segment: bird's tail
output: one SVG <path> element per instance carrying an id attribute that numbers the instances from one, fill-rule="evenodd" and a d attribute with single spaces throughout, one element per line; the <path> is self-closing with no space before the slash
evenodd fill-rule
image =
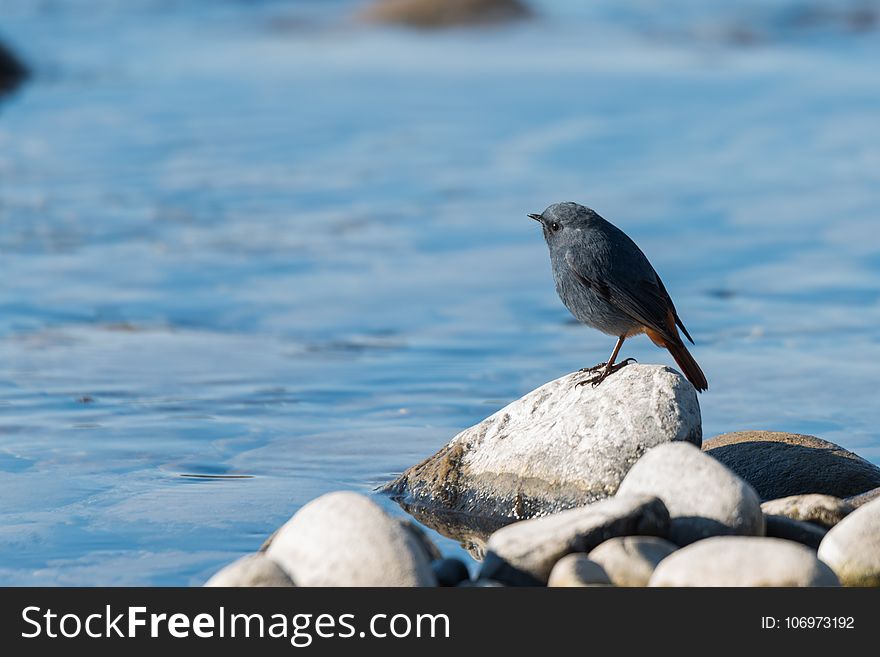
<path id="1" fill-rule="evenodd" d="M 686 377 L 694 386 L 697 390 L 701 392 L 708 389 L 708 383 L 706 378 L 698 364 L 683 343 L 675 344 L 667 341 L 666 347 Z"/>

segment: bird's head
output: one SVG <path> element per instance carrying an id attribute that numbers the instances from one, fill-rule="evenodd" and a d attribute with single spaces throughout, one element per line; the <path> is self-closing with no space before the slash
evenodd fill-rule
<path id="1" fill-rule="evenodd" d="M 599 216 L 589 208 L 573 202 L 563 202 L 550 205 L 542 214 L 528 214 L 529 217 L 541 223 L 544 236 L 551 249 L 557 244 L 564 241 L 570 233 L 587 227 Z"/>

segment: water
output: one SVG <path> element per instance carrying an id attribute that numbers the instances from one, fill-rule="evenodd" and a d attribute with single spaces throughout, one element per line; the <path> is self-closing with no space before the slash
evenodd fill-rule
<path id="1" fill-rule="evenodd" d="M 628 232 L 652 259 L 698 345 L 694 350 L 712 386 L 701 398 L 705 436 L 749 427 L 816 433 L 880 463 L 876 387 L 880 347 L 880 165 L 878 32 L 841 8 L 874 5 L 825 2 L 664 3 L 664 13 L 641 1 L 535 2 L 540 19 L 504 28 L 427 33 L 359 27 L 346 20 L 357 2 L 94 0 L 88 11 L 60 0 L 0 0 L 0 34 L 26 58 L 37 74 L 16 96 L 0 101 L 0 495 L 0 583 L 198 585 L 222 564 L 250 551 L 307 500 L 335 489 L 370 490 L 434 451 L 455 433 L 547 380 L 606 357 L 613 340 L 573 324 L 553 291 L 546 251 L 536 226 L 524 216 L 559 200 L 585 201 Z M 641 337 L 627 343 L 625 353 L 645 362 L 672 362 Z M 456 544 L 435 536 L 446 554 L 464 554 Z"/>

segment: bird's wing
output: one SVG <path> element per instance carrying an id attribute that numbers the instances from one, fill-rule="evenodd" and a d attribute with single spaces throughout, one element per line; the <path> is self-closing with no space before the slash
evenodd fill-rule
<path id="1" fill-rule="evenodd" d="M 566 261 L 580 283 L 590 288 L 605 300 L 638 323 L 655 331 L 668 341 L 676 343 L 681 341 L 675 334 L 675 312 L 670 299 L 658 277 L 646 259 L 636 267 L 615 267 L 612 276 L 599 276 L 587 274 L 589 268 L 578 262 L 578 257 L 570 250 L 566 255 Z"/>
<path id="2" fill-rule="evenodd" d="M 656 277 L 659 288 L 662 294 L 665 298 L 672 311 L 676 324 L 682 331 L 691 344 L 695 344 L 693 339 L 686 328 L 678 315 L 674 305 L 658 274 Z"/>

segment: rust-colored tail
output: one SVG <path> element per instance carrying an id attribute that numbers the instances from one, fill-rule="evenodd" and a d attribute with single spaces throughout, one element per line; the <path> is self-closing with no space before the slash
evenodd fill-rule
<path id="1" fill-rule="evenodd" d="M 686 377 L 694 386 L 697 390 L 701 392 L 708 389 L 708 383 L 706 378 L 698 364 L 683 343 L 675 344 L 667 341 L 665 346 L 668 350 Z"/>

